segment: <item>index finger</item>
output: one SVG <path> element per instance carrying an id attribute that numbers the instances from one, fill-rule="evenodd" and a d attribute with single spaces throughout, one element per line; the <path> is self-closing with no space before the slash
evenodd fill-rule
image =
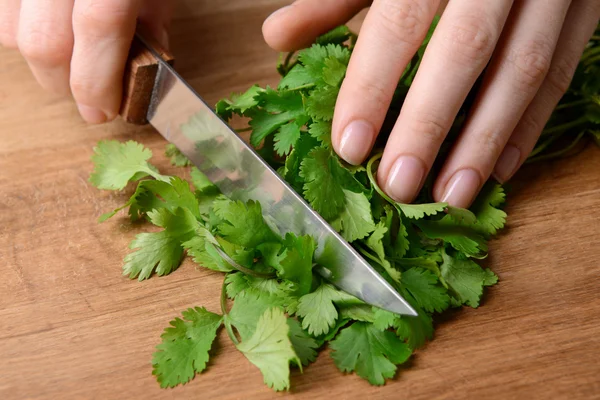
<path id="1" fill-rule="evenodd" d="M 124 68 L 135 30 L 137 17 L 140 5 L 140 0 L 76 0 L 73 15 L 74 47 L 71 65 L 71 77 L 70 82 L 73 95 L 83 118 L 91 123 L 100 123 L 116 118 L 121 102 Z"/>

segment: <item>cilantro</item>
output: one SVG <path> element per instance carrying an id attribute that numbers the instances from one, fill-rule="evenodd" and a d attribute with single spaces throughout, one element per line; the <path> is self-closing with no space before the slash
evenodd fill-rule
<path id="1" fill-rule="evenodd" d="M 218 225 L 218 230 L 221 236 L 227 240 L 245 247 L 253 248 L 264 242 L 279 241 L 275 234 L 263 219 L 261 206 L 259 202 L 250 201 L 246 203 L 228 200 L 215 202 L 214 208 L 216 215 L 223 221 Z"/>
<path id="2" fill-rule="evenodd" d="M 120 143 L 116 141 L 101 141 L 94 149 L 95 154 L 92 157 L 95 168 L 90 177 L 90 182 L 99 189 L 116 190 L 121 190 L 131 181 L 135 181 L 143 178 L 150 175 L 156 179 L 168 182 L 169 178 L 159 174 L 155 167 L 152 166 L 146 161 L 152 157 L 152 152 L 135 142 L 131 141 L 124 143 Z"/>
<path id="3" fill-rule="evenodd" d="M 176 318 L 170 322 L 170 327 L 166 329 L 161 336 L 163 342 L 157 346 L 157 351 L 152 358 L 153 372 L 162 387 L 171 387 L 190 381 L 196 373 L 201 373 L 206 367 L 209 357 L 209 351 L 216 336 L 217 329 L 221 326 L 222 316 L 209 312 L 205 308 L 195 307 L 182 312 L 183 319 Z"/>
<path id="4" fill-rule="evenodd" d="M 438 284 L 438 277 L 430 271 L 420 268 L 410 268 L 402 274 L 402 279 L 401 283 L 405 296 L 411 298 L 424 310 L 430 312 L 441 312 L 449 306 L 450 299 L 447 293 L 447 289 Z"/>
<path id="5" fill-rule="evenodd" d="M 495 274 L 489 270 L 484 270 L 477 264 L 468 258 L 460 259 L 450 256 L 445 252 L 443 252 L 443 263 L 441 266 L 441 272 L 442 276 L 459 303 L 468 305 L 472 307 L 478 307 L 483 293 L 483 287 L 496 282 Z"/>
<path id="6" fill-rule="evenodd" d="M 412 350 L 393 333 L 389 331 L 377 329 L 373 324 L 362 322 L 356 322 L 340 332 L 336 338 L 330 344 L 332 351 L 331 355 L 337 367 L 344 372 L 356 371 L 356 373 L 374 385 L 383 385 L 386 378 L 392 378 L 397 370 L 396 365 L 403 363 L 410 357 Z"/>
<path id="7" fill-rule="evenodd" d="M 344 192 L 340 182 L 334 178 L 334 170 L 342 168 L 337 159 L 332 155 L 330 150 L 321 147 L 317 147 L 308 154 L 306 158 L 302 161 L 300 169 L 300 176 L 305 180 L 304 189 L 304 195 L 311 204 L 325 219 L 330 220 L 336 218 L 342 211 L 346 201 Z"/>
<path id="8" fill-rule="evenodd" d="M 421 348 L 434 334 L 433 317 L 451 306 L 479 306 L 485 287 L 496 284 L 499 278 L 489 269 L 484 269 L 473 260 L 487 256 L 487 243 L 506 223 L 504 187 L 491 181 L 487 182 L 469 210 L 431 202 L 434 168 L 413 205 L 393 202 L 378 186 L 374 174 L 382 152 L 377 146 L 366 165 L 350 166 L 340 160 L 331 149 L 331 118 L 356 38 L 346 27 L 339 27 L 318 38 L 312 47 L 281 57 L 277 69 L 283 77 L 276 88 L 255 86 L 216 103 L 216 112 L 227 122 L 236 114 L 249 124 L 238 131 L 252 131 L 249 139 L 258 152 L 323 217 L 415 308 L 418 317 L 400 316 L 369 305 L 327 284 L 312 271 L 317 244 L 313 237 L 292 232 L 282 236 L 263 215 L 260 202 L 231 200 L 196 167 L 190 169 L 191 186 L 184 179 L 162 175 L 149 162 L 151 151 L 134 142 L 101 141 L 94 150 L 91 183 L 100 189 L 121 190 L 130 182 L 138 181 L 136 190 L 124 205 L 101 216 L 104 221 L 127 207 L 131 221 L 142 220 L 162 228 L 157 232 L 139 234 L 130 245 L 135 251 L 125 257 L 124 274 L 142 280 L 154 275 L 165 275 L 178 268 L 186 252 L 197 265 L 226 274 L 221 293 L 221 316 L 199 308 L 185 310 L 165 331 L 153 359 L 153 372 L 163 388 L 185 383 L 206 368 L 210 348 L 222 323 L 233 344 L 262 372 L 266 384 L 276 390 L 290 389 L 290 363 L 300 368 L 314 361 L 323 344 L 329 343 L 334 364 L 343 372 L 353 371 L 374 385 L 384 384 L 410 356 L 413 349 Z M 569 155 L 583 137 L 600 142 L 600 39 L 600 26 L 583 55 L 572 84 L 546 126 L 527 163 Z M 180 129 L 203 153 L 200 170 L 219 170 L 254 177 L 254 171 L 240 171 L 248 152 L 238 161 L 223 155 L 225 144 L 218 140 L 202 140 L 202 133 L 222 128 L 222 123 L 194 115 Z M 394 92 L 388 116 L 395 118 L 416 74 L 428 42 L 437 23 L 435 19 L 424 42 L 406 68 Z M 440 160 L 447 156 L 463 125 L 473 99 L 467 99 L 440 150 Z M 189 165 L 189 161 L 171 144 L 166 153 L 174 165 Z M 385 141 L 392 127 L 385 126 L 379 136 Z"/>
<path id="9" fill-rule="evenodd" d="M 191 165 L 191 161 L 173 144 L 170 143 L 166 145 L 165 152 L 165 156 L 170 157 L 170 161 L 173 166 L 182 167 Z"/>
<path id="10" fill-rule="evenodd" d="M 289 378 L 289 365 L 290 361 L 295 363 L 301 366 L 301 361 L 295 351 L 289 336 L 290 327 L 284 314 L 279 308 L 272 308 L 265 311 L 260 318 L 257 323 L 254 334 L 249 338 L 236 346 L 246 357 L 249 361 L 260 369 L 266 385 L 277 391 L 289 389 L 290 385 Z"/>
<path id="11" fill-rule="evenodd" d="M 315 339 L 305 332 L 298 321 L 294 319 L 288 318 L 287 322 L 290 329 L 289 334 L 291 342 L 295 352 L 300 360 L 301 364 L 305 366 L 315 361 L 317 354 L 318 345 Z"/>
<path id="12" fill-rule="evenodd" d="M 297 313 L 302 319 L 302 327 L 308 330 L 309 334 L 317 336 L 328 332 L 330 328 L 334 326 L 335 322 L 338 317 L 338 312 L 333 302 L 346 300 L 350 296 L 339 291 L 329 284 L 322 283 L 314 292 L 305 295 L 300 298 Z"/>
<path id="13" fill-rule="evenodd" d="M 135 240 L 131 242 L 130 249 L 139 249 L 124 258 L 123 273 L 131 278 L 137 278 L 141 281 L 150 277 L 153 271 L 159 276 L 168 274 L 178 267 L 183 255 L 183 242 L 190 240 L 193 236 L 198 222 L 187 209 L 179 208 L 172 212 L 166 209 L 153 210 L 148 214 L 152 223 L 165 229 L 156 233 L 142 233 L 137 235 Z"/>
<path id="14" fill-rule="evenodd" d="M 368 198 L 362 193 L 355 193 L 344 189 L 346 201 L 346 207 L 337 219 L 331 222 L 332 226 L 341 233 L 341 234 L 348 242 L 352 242 L 358 239 L 362 239 L 370 233 L 375 230 L 375 226 L 371 211 L 371 207 Z"/>

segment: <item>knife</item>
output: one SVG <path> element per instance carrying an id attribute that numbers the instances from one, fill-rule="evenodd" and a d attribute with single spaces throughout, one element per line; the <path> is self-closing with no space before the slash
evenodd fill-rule
<path id="1" fill-rule="evenodd" d="M 124 93 L 121 115 L 127 122 L 138 124 L 149 123 L 166 139 L 175 146 L 226 195 L 235 200 L 247 201 L 252 199 L 261 203 L 264 217 L 274 230 L 282 234 L 289 232 L 299 235 L 309 234 L 317 241 L 317 249 L 315 253 L 316 271 L 335 286 L 369 304 L 397 314 L 417 316 L 416 312 L 400 294 L 367 262 L 317 213 L 242 139 L 212 109 L 172 67 L 173 57 L 139 28 L 132 44 L 124 80 Z"/>

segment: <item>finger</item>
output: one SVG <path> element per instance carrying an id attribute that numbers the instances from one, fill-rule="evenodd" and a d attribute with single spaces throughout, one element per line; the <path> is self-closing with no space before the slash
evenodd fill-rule
<path id="1" fill-rule="evenodd" d="M 425 53 L 414 81 L 406 97 L 398 120 L 389 137 L 378 172 L 378 179 L 386 192 L 397 201 L 406 202 L 412 201 L 419 191 L 444 139 L 469 91 L 489 60 L 510 10 L 511 1 L 485 0 L 476 2 L 465 0 L 450 1 L 442 16 Z M 476 181 L 477 177 L 468 177 L 469 180 Z"/>
<path id="2" fill-rule="evenodd" d="M 136 0 L 76 0 L 73 15 L 73 28 L 75 40 L 71 68 L 71 89 L 82 117 L 90 123 L 101 123 L 115 118 L 120 107 L 122 92 L 122 82 L 125 64 L 134 34 L 140 2 Z"/>
<path id="3" fill-rule="evenodd" d="M 18 27 L 20 8 L 20 0 L 0 0 L 0 45 L 9 48 L 17 48 L 17 43 L 16 39 Z"/>
<path id="4" fill-rule="evenodd" d="M 383 122 L 397 84 L 402 73 L 422 42 L 435 15 L 439 1 L 389 0 L 375 0 L 364 22 L 336 103 L 332 129 L 332 143 L 337 153 L 350 164 L 360 164 L 369 153 Z"/>
<path id="5" fill-rule="evenodd" d="M 173 13 L 174 4 L 174 0 L 145 0 L 142 4 L 138 17 L 138 21 L 148 28 L 150 34 L 164 47 L 168 49 L 169 47 L 169 34 L 168 34 Z"/>
<path id="6" fill-rule="evenodd" d="M 273 49 L 280 51 L 292 51 L 309 46 L 316 37 L 340 25 L 344 24 L 361 10 L 370 4 L 371 0 L 298 0 L 292 4 L 276 11 L 267 18 L 263 25 L 263 34 L 266 41 Z"/>
<path id="7" fill-rule="evenodd" d="M 22 0 L 17 40 L 19 49 L 28 63 L 33 74 L 42 87 L 55 93 L 66 95 L 70 93 L 69 80 L 70 63 L 73 49 L 72 15 L 74 0 Z"/>
<path id="8" fill-rule="evenodd" d="M 514 130 L 494 169 L 494 177 L 501 182 L 508 181 L 524 162 L 533 149 L 546 123 L 563 95 L 567 91 L 585 47 L 597 26 L 600 19 L 600 2 L 595 0 L 573 2 L 568 12 L 549 71 L 541 87 Z"/>
<path id="9" fill-rule="evenodd" d="M 498 45 L 489 65 L 467 121 L 457 141 L 435 183 L 433 194 L 435 200 L 447 202 L 456 207 L 468 207 L 482 186 L 489 177 L 512 132 L 529 104 L 539 89 L 547 73 L 569 5 L 569 0 L 532 0 L 517 2 L 512 10 Z"/>

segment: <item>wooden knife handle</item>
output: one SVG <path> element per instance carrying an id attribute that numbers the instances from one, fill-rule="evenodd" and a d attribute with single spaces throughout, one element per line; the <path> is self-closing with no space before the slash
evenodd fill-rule
<path id="1" fill-rule="evenodd" d="M 138 35 L 144 38 L 144 41 L 165 61 L 173 66 L 174 58 L 170 52 L 164 48 L 155 40 L 140 26 L 138 26 L 137 33 L 132 43 L 124 74 L 123 95 L 120 114 L 125 121 L 129 123 L 142 125 L 148 123 L 146 117 L 150 103 L 152 92 L 157 74 L 159 62 L 153 52 L 149 50 L 145 43 L 138 38 Z"/>

